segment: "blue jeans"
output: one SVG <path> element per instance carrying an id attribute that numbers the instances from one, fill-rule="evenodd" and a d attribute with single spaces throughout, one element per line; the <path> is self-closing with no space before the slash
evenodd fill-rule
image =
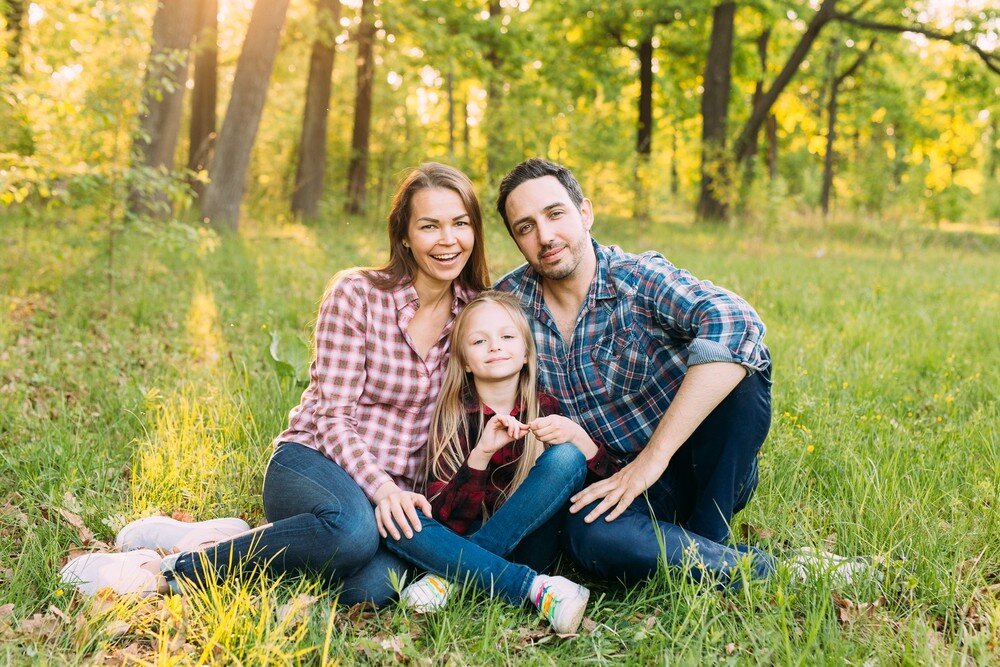
<path id="1" fill-rule="evenodd" d="M 372 504 L 351 477 L 338 465 L 318 451 L 296 443 L 284 442 L 277 447 L 268 464 L 263 487 L 263 505 L 269 525 L 201 552 L 181 553 L 167 579 L 174 577 L 202 585 L 210 575 L 222 581 L 233 567 L 265 566 L 274 573 L 301 572 L 318 573 L 332 586 L 342 585 L 340 602 L 350 604 L 367 601 L 382 605 L 396 596 L 390 583 L 389 570 L 401 576 L 408 571 L 408 565 L 385 549 L 377 530 Z"/>
<path id="2" fill-rule="evenodd" d="M 387 539 L 386 544 L 391 551 L 424 569 L 460 583 L 469 583 L 512 604 L 520 605 L 528 598 L 531 584 L 538 572 L 527 565 L 510 562 L 507 558 L 519 544 L 531 543 L 543 553 L 525 554 L 530 560 L 543 561 L 551 557 L 547 552 L 549 543 L 555 548 L 559 520 L 569 497 L 580 489 L 586 476 L 586 459 L 574 445 L 563 444 L 550 447 L 541 454 L 524 481 L 499 509 L 473 533 L 462 537 L 436 520 L 421 515 L 422 531 L 414 533 L 413 538 Z"/>
<path id="3" fill-rule="evenodd" d="M 751 576 L 764 579 L 773 573 L 775 565 L 772 557 L 752 547 L 728 544 L 731 518 L 751 499 L 758 482 L 757 454 L 768 432 L 771 418 L 771 383 L 769 370 L 748 376 L 710 414 L 675 454 L 661 478 L 612 522 L 606 522 L 602 516 L 589 525 L 582 520 L 598 501 L 567 517 L 564 534 L 567 552 L 583 569 L 602 577 L 632 583 L 646 578 L 655 572 L 661 559 L 669 566 L 682 568 L 696 581 L 707 575 L 721 587 L 737 589 L 743 581 L 732 569 L 745 554 L 750 558 Z"/>

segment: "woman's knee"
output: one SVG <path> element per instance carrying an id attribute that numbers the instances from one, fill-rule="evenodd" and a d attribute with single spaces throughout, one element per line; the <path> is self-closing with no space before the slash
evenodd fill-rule
<path id="1" fill-rule="evenodd" d="M 338 560 L 342 562 L 349 561 L 360 566 L 370 561 L 378 549 L 380 543 L 380 539 L 373 511 L 358 513 L 354 512 L 345 514 L 342 508 L 317 508 L 315 515 L 318 521 L 322 540 L 340 555 Z"/>

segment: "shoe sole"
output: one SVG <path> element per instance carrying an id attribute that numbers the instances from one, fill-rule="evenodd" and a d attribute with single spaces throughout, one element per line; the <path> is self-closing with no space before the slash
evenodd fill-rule
<path id="1" fill-rule="evenodd" d="M 242 525 L 239 530 L 233 530 L 232 535 L 249 530 L 249 525 L 241 520 L 229 518 L 214 519 L 198 522 L 182 522 L 169 517 L 154 516 L 141 519 L 132 522 L 123 527 L 116 536 L 115 545 L 120 551 L 126 552 L 138 549 L 161 549 L 169 552 L 175 546 L 183 541 L 184 534 L 162 543 L 151 544 L 147 543 L 137 544 L 129 544 L 129 536 L 142 529 L 152 526 L 177 530 L 181 532 L 187 532 L 195 529 L 204 530 L 220 529 L 220 534 L 230 534 L 229 530 L 235 521 L 239 521 Z"/>

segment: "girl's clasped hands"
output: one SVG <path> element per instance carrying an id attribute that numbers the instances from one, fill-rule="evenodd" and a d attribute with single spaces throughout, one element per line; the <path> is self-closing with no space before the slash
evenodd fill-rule
<path id="1" fill-rule="evenodd" d="M 497 414 L 486 423 L 481 437 L 473 452 L 477 451 L 489 456 L 508 444 L 530 433 L 546 445 L 569 443 L 578 447 L 588 460 L 596 453 L 597 447 L 581 426 L 570 419 L 560 415 L 551 415 L 537 418 L 526 424 L 522 423 L 513 416 Z"/>

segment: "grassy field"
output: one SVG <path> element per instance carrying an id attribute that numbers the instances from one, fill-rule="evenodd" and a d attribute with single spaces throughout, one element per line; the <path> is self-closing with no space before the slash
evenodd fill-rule
<path id="1" fill-rule="evenodd" d="M 823 578 L 801 585 L 782 575 L 732 596 L 699 587 L 668 572 L 631 591 L 592 582 L 592 603 L 580 637 L 556 638 L 531 612 L 464 594 L 444 613 L 417 617 L 396 606 L 376 612 L 335 607 L 336 594 L 305 578 L 280 581 L 254 576 L 187 598 L 85 600 L 59 584 L 56 572 L 71 552 L 111 540 L 122 523 L 153 511 L 201 519 L 230 514 L 262 522 L 259 488 L 271 445 L 301 390 L 275 372 L 267 354 L 268 332 L 305 339 L 328 277 L 343 267 L 379 262 L 384 248 L 382 225 L 340 222 L 320 227 L 247 221 L 240 238 L 220 242 L 207 235 L 127 230 L 116 235 L 110 266 L 107 232 L 84 216 L 39 222 L 2 214 L 0 229 L 0 662 L 297 663 L 380 663 L 395 660 L 418 664 L 554 663 L 983 664 L 1000 662 L 1000 296 L 1000 244 L 996 235 L 855 223 L 822 226 L 799 222 L 756 224 L 751 230 L 705 229 L 671 222 L 636 227 L 624 220 L 598 220 L 596 237 L 632 250 L 657 248 L 675 263 L 746 296 L 765 319 L 775 363 L 775 420 L 762 454 L 760 488 L 735 530 L 776 555 L 807 545 L 870 558 L 880 576 L 839 588 Z M 487 240 L 495 277 L 520 259 L 504 231 L 493 225 Z"/>

